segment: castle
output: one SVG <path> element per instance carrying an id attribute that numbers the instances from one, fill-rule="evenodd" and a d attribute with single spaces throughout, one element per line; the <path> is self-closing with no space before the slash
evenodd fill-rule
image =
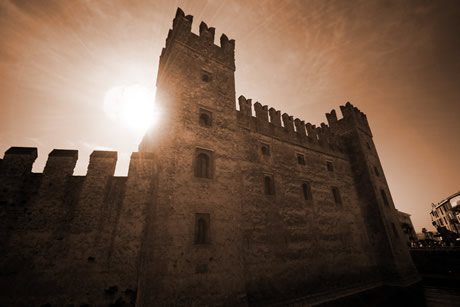
<path id="1" fill-rule="evenodd" d="M 397 215 L 365 114 L 349 103 L 340 107 L 343 118 L 339 119 L 334 110 L 326 115 L 328 124 L 316 126 L 239 96 L 239 110 L 235 110 L 235 42 L 222 34 L 219 47 L 213 43 L 215 30 L 201 22 L 198 35 L 191 32 L 193 17 L 178 9 L 161 54 L 158 74 L 156 103 L 163 107 L 162 125 L 146 134 L 136 153 L 132 153 L 128 177 L 114 177 L 117 152 L 93 151 L 86 176 L 72 176 L 78 156 L 78 151 L 56 149 L 50 153 L 43 173 L 31 173 L 37 154 L 37 148 L 12 147 L 5 154 L 0 166 L 0 305 L 11 306 L 107 306 L 254 306 L 322 303 L 371 290 L 390 287 L 404 289 L 418 282 L 419 278 L 404 241 Z"/>

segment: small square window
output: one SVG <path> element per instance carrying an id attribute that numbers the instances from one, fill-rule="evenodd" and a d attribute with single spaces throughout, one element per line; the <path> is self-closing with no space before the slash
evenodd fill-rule
<path id="1" fill-rule="evenodd" d="M 335 203 L 339 205 L 343 203 L 342 202 L 339 189 L 336 187 L 332 187 L 332 192 L 334 199 Z"/>
<path id="2" fill-rule="evenodd" d="M 209 111 L 204 109 L 200 108 L 199 113 L 199 122 L 200 126 L 207 127 L 211 127 L 212 125 L 212 112 Z"/>
<path id="3" fill-rule="evenodd" d="M 210 214 L 206 213 L 196 213 L 195 216 L 195 244 L 209 244 L 210 242 Z"/>
<path id="4" fill-rule="evenodd" d="M 212 74 L 208 72 L 204 71 L 203 71 L 201 76 L 201 80 L 204 82 L 211 82 L 212 80 Z"/>
<path id="5" fill-rule="evenodd" d="M 271 175 L 266 175 L 268 174 L 264 175 L 264 191 L 265 195 L 275 195 L 275 191 L 274 184 L 273 176 Z"/>
<path id="6" fill-rule="evenodd" d="M 305 158 L 303 154 L 297 154 L 297 161 L 299 165 L 305 165 Z"/>
<path id="7" fill-rule="evenodd" d="M 327 170 L 330 172 L 333 172 L 334 170 L 332 162 L 328 162 L 330 161 L 326 162 L 327 166 Z"/>
<path id="8" fill-rule="evenodd" d="M 270 156 L 271 152 L 270 151 L 270 146 L 267 144 L 262 143 L 261 146 L 261 151 L 262 155 L 266 156 Z"/>

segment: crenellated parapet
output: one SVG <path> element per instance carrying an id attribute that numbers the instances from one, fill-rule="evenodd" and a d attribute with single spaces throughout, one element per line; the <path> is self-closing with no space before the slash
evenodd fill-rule
<path id="1" fill-rule="evenodd" d="M 5 153 L 4 157 L 0 171 L 0 175 L 11 176 L 21 176 L 31 172 L 33 164 L 37 157 L 37 148 L 27 147 L 10 147 Z"/>
<path id="2" fill-rule="evenodd" d="M 78 150 L 72 150 L 54 149 L 49 155 L 46 165 L 44 169 L 44 174 L 51 176 L 72 176 L 76 163 L 78 159 Z"/>
<path id="3" fill-rule="evenodd" d="M 234 53 L 235 47 L 235 41 L 230 39 L 224 34 L 221 35 L 220 40 L 220 46 L 214 44 L 215 36 L 215 28 L 211 27 L 208 27 L 206 23 L 201 22 L 199 28 L 199 35 L 192 33 L 193 16 L 185 14 L 182 9 L 178 8 L 174 19 L 172 28 L 169 32 L 166 42 L 166 46 L 162 51 L 161 57 L 168 57 L 169 47 L 175 42 L 182 44 L 203 56 L 221 63 L 225 65 L 230 66 L 234 69 L 235 65 Z"/>
<path id="4" fill-rule="evenodd" d="M 287 114 L 280 111 L 257 102 L 253 105 L 255 116 L 252 116 L 252 100 L 241 96 L 238 99 L 240 109 L 237 113 L 238 122 L 239 126 L 268 136 L 272 136 L 289 142 L 296 143 L 301 146 L 310 147 L 314 147 L 319 150 L 327 151 L 342 152 L 343 148 L 341 139 L 336 134 L 331 127 L 335 125 L 334 118 L 337 122 L 334 109 L 330 114 L 326 114 L 329 124 L 322 123 L 319 127 L 311 124 Z"/>
<path id="5" fill-rule="evenodd" d="M 108 176 L 113 176 L 115 170 L 117 159 L 118 154 L 114 151 L 100 151 L 96 150 L 98 151 L 93 151 L 91 155 L 90 154 L 90 159 L 88 167 L 87 176 L 95 177 Z"/>
<path id="6" fill-rule="evenodd" d="M 358 128 L 369 135 L 372 136 L 371 130 L 367 118 L 367 116 L 356 107 L 349 102 L 347 102 L 344 106 L 340 106 L 341 111 L 344 119 L 337 121 L 335 117 L 336 124 L 342 129 Z M 330 115 L 332 121 L 334 121 L 333 115 Z"/>
<path id="7" fill-rule="evenodd" d="M 0 176 L 5 177 L 16 177 L 27 176 L 31 174 L 37 175 L 39 173 L 32 173 L 32 168 L 34 163 L 37 158 L 37 148 L 29 147 L 11 147 L 5 153 L 0 165 Z M 47 180 L 61 180 L 65 177 L 72 176 L 78 159 L 78 150 L 60 149 L 54 149 L 49 154 L 43 172 L 43 178 L 47 178 Z M 118 155 L 117 151 L 104 151 L 96 150 L 91 153 L 86 176 L 92 178 L 113 176 L 115 171 Z M 153 162 L 155 157 L 150 153 L 145 153 L 133 152 L 131 157 L 128 176 L 132 175 L 139 176 L 154 175 Z"/>
<path id="8" fill-rule="evenodd" d="M 2 272 L 13 267 L 17 284 L 7 277 L 2 278 L 2 282 L 9 281 L 12 290 L 27 281 L 29 287 L 21 293 L 30 293 L 41 287 L 43 283 L 59 281 L 59 289 L 51 289 L 44 298 L 24 305 L 41 305 L 64 293 L 75 293 L 75 284 L 79 284 L 78 293 L 85 297 L 80 301 L 91 301 L 100 306 L 113 304 L 116 298 L 104 295 L 104 290 L 114 285 L 124 291 L 133 291 L 137 288 L 138 274 L 144 237 L 153 197 L 153 185 L 156 181 L 155 160 L 151 153 L 132 153 L 128 177 L 113 176 L 117 159 L 117 151 L 94 151 L 91 155 L 86 176 L 72 176 L 78 157 L 78 150 L 57 149 L 50 151 L 43 174 L 31 173 L 33 162 L 37 157 L 37 148 L 13 147 L 6 151 L 0 170 L 0 251 Z M 29 273 L 32 267 L 38 274 Z M 20 266 L 15 265 L 20 258 Z M 17 305 L 10 302 L 6 305 Z"/>

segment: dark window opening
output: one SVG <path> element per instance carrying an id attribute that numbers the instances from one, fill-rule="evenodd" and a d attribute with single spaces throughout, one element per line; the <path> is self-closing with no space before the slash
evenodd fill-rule
<path id="1" fill-rule="evenodd" d="M 203 220 L 205 219 L 200 218 L 198 221 L 198 226 L 196 242 L 199 244 L 201 244 L 206 243 L 207 231 L 207 226 L 205 221 Z"/>
<path id="2" fill-rule="evenodd" d="M 376 166 L 374 166 L 374 171 L 376 176 L 379 176 L 379 172 Z"/>
<path id="3" fill-rule="evenodd" d="M 302 187 L 303 192 L 304 200 L 312 200 L 312 198 L 311 187 L 309 183 L 304 183 L 303 182 Z"/>
<path id="4" fill-rule="evenodd" d="M 200 109 L 199 122 L 200 125 L 204 127 L 211 127 L 212 125 L 212 113 L 209 111 L 202 109 Z"/>
<path id="5" fill-rule="evenodd" d="M 195 174 L 195 176 L 201 178 L 210 178 L 210 160 L 208 155 L 204 153 L 199 153 L 196 159 Z"/>
<path id="6" fill-rule="evenodd" d="M 393 231 L 395 237 L 398 238 L 399 237 L 394 223 L 391 223 Z"/>
<path id="7" fill-rule="evenodd" d="M 342 204 L 342 202 L 339 189 L 336 187 L 332 187 L 332 191 L 335 203 L 338 204 Z"/>
<path id="8" fill-rule="evenodd" d="M 271 176 L 265 176 L 264 179 L 264 191 L 266 195 L 274 195 L 274 188 L 273 181 Z"/>
<path id="9" fill-rule="evenodd" d="M 371 147 L 369 143 L 367 141 L 366 143 L 367 147 L 370 151 L 371 149 Z"/>
<path id="10" fill-rule="evenodd" d="M 329 172 L 333 172 L 334 170 L 332 162 L 327 162 L 327 169 Z"/>
<path id="11" fill-rule="evenodd" d="M 297 158 L 298 164 L 303 165 L 305 165 L 305 160 L 304 155 L 300 154 L 297 154 Z"/>
<path id="12" fill-rule="evenodd" d="M 201 114 L 200 115 L 200 125 L 205 126 L 210 126 L 210 119 L 208 115 L 203 113 Z"/>
<path id="13" fill-rule="evenodd" d="M 211 75 L 207 73 L 203 73 L 201 78 L 202 80 L 202 81 L 206 82 L 210 82 L 212 80 Z"/>
<path id="14" fill-rule="evenodd" d="M 261 153 L 266 156 L 270 156 L 270 149 L 269 145 L 265 144 L 262 144 L 261 149 Z"/>
<path id="15" fill-rule="evenodd" d="M 383 201 L 386 206 L 389 206 L 389 203 L 385 192 L 382 188 L 380 191 L 381 191 L 381 194 Z"/>
<path id="16" fill-rule="evenodd" d="M 209 244 L 210 242 L 210 215 L 208 214 L 201 213 L 197 213 L 195 217 L 195 244 Z"/>

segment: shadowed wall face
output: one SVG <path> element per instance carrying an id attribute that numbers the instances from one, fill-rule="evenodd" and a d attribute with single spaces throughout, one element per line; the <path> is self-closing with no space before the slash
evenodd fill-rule
<path id="1" fill-rule="evenodd" d="M 383 171 L 375 175 L 374 167 L 381 168 L 366 116 L 350 103 L 341 107 L 343 118 L 338 119 L 334 110 L 327 114 L 328 125 L 323 123 L 318 127 L 257 102 L 253 105 L 256 117 L 252 117 L 251 101 L 240 97 L 240 111 L 235 111 L 234 42 L 223 35 L 218 46 L 214 44 L 215 30 L 202 23 L 198 35 L 191 33 L 193 17 L 178 10 L 160 58 L 157 101 L 166 111 L 163 126 L 147 134 L 140 146 L 140 152 L 132 155 L 128 178 L 113 177 L 118 153 L 95 151 L 91 156 L 86 177 L 70 177 L 76 158 L 73 152 L 53 152 L 42 176 L 31 174 L 29 169 L 36 157 L 33 150 L 18 150 L 15 158 L 6 154 L 1 169 L 11 161 L 24 166 L 22 171 L 2 176 L 2 180 L 16 192 L 25 189 L 30 197 L 24 201 L 31 210 L 10 209 L 10 199 L 20 197 L 17 193 L 6 194 L 5 223 L 12 235 L 4 237 L 6 268 L 11 262 L 16 264 L 10 272 L 20 280 L 29 280 L 32 286 L 26 289 L 11 284 L 2 295 L 14 291 L 19 304 L 48 298 L 54 303 L 65 302 L 67 294 L 76 303 L 108 304 L 120 299 L 132 301 L 137 289 L 139 305 L 229 304 L 234 305 L 261 304 L 301 298 L 310 303 L 333 297 L 339 290 L 348 293 L 388 283 L 404 287 L 419 280 L 401 238 L 391 195 Z M 44 279 L 54 285 L 60 279 L 63 285 L 45 289 Z M 48 183 L 53 183 L 54 178 L 59 182 L 54 193 Z M 305 197 L 304 184 L 310 187 L 311 197 Z M 65 260 L 54 267 L 54 259 L 46 255 Z M 82 287 L 71 287 L 74 279 L 81 283 Z M 16 258 L 23 250 L 25 256 L 17 263 Z M 18 216 L 22 223 L 13 223 Z M 56 221 L 46 225 L 43 220 Z"/>
<path id="2" fill-rule="evenodd" d="M 149 261 L 144 264 L 146 274 L 141 276 L 143 287 L 156 290 L 149 292 L 141 290 L 141 304 L 185 302 L 217 303 L 225 297 L 231 300 L 242 295 L 249 304 L 270 303 L 308 296 L 321 291 L 326 298 L 337 291 L 357 291 L 386 282 L 404 285 L 417 281 L 418 277 L 405 246 L 398 238 L 399 232 L 394 228 L 395 210 L 389 196 L 384 200 L 380 198 L 382 188 L 389 194 L 383 173 L 379 179 L 368 172 L 372 165 L 380 165 L 366 116 L 350 103 L 342 107 L 343 118 L 338 120 L 334 110 L 326 115 L 330 126 L 323 123 L 317 127 L 256 102 L 254 108 L 256 117 L 252 117 L 252 101 L 239 97 L 240 111 L 234 111 L 233 65 L 227 61 L 227 51 L 221 39 L 221 47 L 213 46 L 212 31 L 202 23 L 199 36 L 190 32 L 192 17 L 178 10 L 160 59 L 157 99 L 170 114 L 161 132 L 149 131 L 140 146 L 141 151 L 156 152 L 162 166 L 158 174 L 158 187 L 155 200 L 155 223 L 149 229 Z M 304 200 L 302 189 L 303 182 L 310 183 L 312 200 Z M 213 120 L 203 123 L 203 113 Z M 304 163 L 299 165 L 298 154 L 304 156 Z"/>
<path id="3" fill-rule="evenodd" d="M 36 159 L 36 148 L 12 148 L 6 155 L 6 167 L 0 170 L 0 211 L 1 215 L 0 258 L 0 268 L 4 273 L 0 279 L 0 301 L 8 306 L 29 305 L 46 305 L 86 304 L 107 305 L 117 303 L 135 304 L 141 248 L 143 243 L 146 223 L 150 220 L 154 173 L 152 154 L 132 153 L 130 177 L 112 177 L 118 153 L 95 151 L 91 156 L 88 176 L 71 176 L 78 154 L 77 150 L 53 150 L 50 154 L 43 174 L 30 173 L 30 163 Z M 12 160 L 16 166 L 29 165 L 27 173 L 14 174 L 4 171 L 9 169 L 8 165 Z"/>

